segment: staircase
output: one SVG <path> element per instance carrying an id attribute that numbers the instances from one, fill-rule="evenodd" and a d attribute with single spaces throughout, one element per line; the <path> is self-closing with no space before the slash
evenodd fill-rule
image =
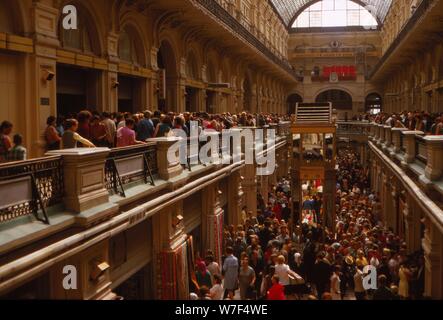
<path id="1" fill-rule="evenodd" d="M 295 123 L 298 124 L 316 124 L 314 123 L 331 124 L 332 122 L 332 103 L 298 103 L 296 107 L 295 118 Z"/>

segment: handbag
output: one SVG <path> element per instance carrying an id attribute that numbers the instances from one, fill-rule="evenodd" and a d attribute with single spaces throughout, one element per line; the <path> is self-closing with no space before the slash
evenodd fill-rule
<path id="1" fill-rule="evenodd" d="M 305 280 L 300 276 L 297 274 L 294 275 L 296 276 L 290 275 L 289 274 L 290 285 L 301 285 L 305 284 Z"/>

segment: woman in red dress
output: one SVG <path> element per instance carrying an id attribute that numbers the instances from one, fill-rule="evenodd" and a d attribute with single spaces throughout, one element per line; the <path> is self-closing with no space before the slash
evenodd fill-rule
<path id="1" fill-rule="evenodd" d="M 279 283 L 280 278 L 276 275 L 275 274 L 272 278 L 272 286 L 269 290 L 267 294 L 267 300 L 286 300 L 286 298 L 284 292 L 284 286 Z"/>

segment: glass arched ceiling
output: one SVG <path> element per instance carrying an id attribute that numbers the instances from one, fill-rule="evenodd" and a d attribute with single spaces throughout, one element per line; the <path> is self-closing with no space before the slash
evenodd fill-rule
<path id="1" fill-rule="evenodd" d="M 379 24 L 374 16 L 366 9 L 362 6 L 350 0 L 322 0 L 313 4 L 298 15 L 292 27 L 297 28 L 326 27 L 336 27 L 361 26 L 370 29 L 376 28 Z"/>
<path id="2" fill-rule="evenodd" d="M 320 0 L 269 0 L 275 8 L 278 13 L 282 19 L 285 23 L 287 27 L 291 27 L 295 19 L 301 11 L 302 11 Z M 371 11 L 378 21 L 379 23 L 383 23 L 390 8 L 393 0 L 352 0 L 355 2 L 365 7 Z"/>

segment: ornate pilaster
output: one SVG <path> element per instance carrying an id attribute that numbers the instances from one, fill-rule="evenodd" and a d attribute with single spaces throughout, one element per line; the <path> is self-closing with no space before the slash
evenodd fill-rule
<path id="1" fill-rule="evenodd" d="M 441 231 L 427 218 L 425 218 L 425 236 L 423 240 L 423 248 L 425 255 L 425 296 L 434 298 L 435 299 L 443 299 L 443 266 L 442 262 L 443 252 L 443 237 Z"/>
<path id="2" fill-rule="evenodd" d="M 184 300 L 188 299 L 189 287 L 187 268 L 193 266 L 187 266 L 188 259 L 188 245 L 187 236 L 184 232 L 183 205 L 183 201 L 180 201 L 175 204 L 158 212 L 153 218 L 153 243 L 155 255 L 157 258 L 156 278 L 157 298 L 163 300 Z"/>
<path id="3" fill-rule="evenodd" d="M 244 204 L 243 197 L 244 199 L 244 194 L 242 186 L 242 178 L 239 170 L 231 174 L 228 179 L 228 195 L 229 193 L 228 200 L 228 224 L 232 224 L 237 225 L 243 223 L 241 220 L 241 211 Z"/>
<path id="4" fill-rule="evenodd" d="M 202 197 L 203 226 L 202 224 L 204 238 L 203 247 L 213 250 L 215 259 L 220 265 L 222 256 L 223 233 L 224 211 L 220 208 L 218 183 L 214 183 L 203 190 Z"/>

